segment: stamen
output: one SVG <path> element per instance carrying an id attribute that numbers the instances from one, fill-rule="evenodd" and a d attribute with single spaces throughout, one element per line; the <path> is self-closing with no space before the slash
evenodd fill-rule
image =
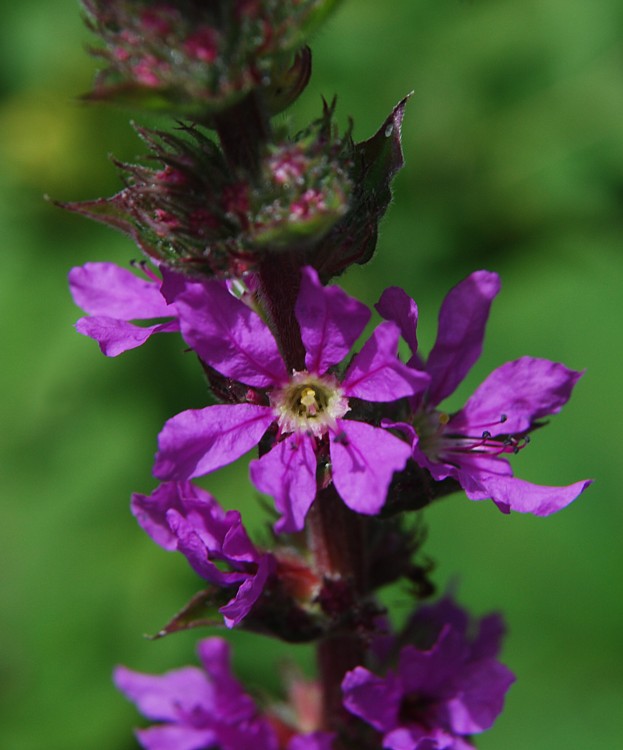
<path id="1" fill-rule="evenodd" d="M 443 453 L 474 453 L 495 456 L 504 453 L 517 453 L 529 443 L 529 435 L 500 435 L 493 437 L 489 431 L 484 431 L 480 437 L 458 434 L 447 434 L 443 436 Z"/>

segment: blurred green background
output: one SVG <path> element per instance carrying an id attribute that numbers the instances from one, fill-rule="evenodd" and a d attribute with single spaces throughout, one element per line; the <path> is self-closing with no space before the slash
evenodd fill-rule
<path id="1" fill-rule="evenodd" d="M 438 307 L 446 290 L 476 267 L 500 272 L 504 288 L 493 309 L 484 354 L 451 406 L 456 406 L 493 367 L 524 354 L 547 357 L 587 371 L 570 403 L 516 460 L 517 474 L 533 481 L 559 485 L 590 476 L 598 480 L 573 506 L 548 519 L 501 515 L 490 502 L 475 504 L 458 495 L 427 511 L 428 551 L 437 561 L 437 583 L 458 579 L 461 600 L 479 614 L 498 608 L 506 614 L 510 630 L 503 658 L 519 676 L 496 727 L 477 742 L 482 749 L 617 748 L 623 740 L 623 511 L 620 449 L 623 305 L 623 5 L 617 0 L 392 0 L 348 0 L 313 42 L 316 70 L 307 92 L 288 115 L 297 128 L 319 113 L 321 96 L 337 94 L 341 123 L 353 116 L 357 140 L 370 137 L 402 95 L 413 90 L 403 130 L 406 167 L 396 181 L 395 201 L 383 224 L 378 254 L 368 266 L 353 270 L 344 281 L 350 291 L 372 304 L 386 284 L 402 284 L 420 303 L 422 349 L 433 342 Z M 129 494 L 155 487 L 150 471 L 157 430 L 176 411 L 204 404 L 203 382 L 198 369 L 175 337 L 164 337 L 113 361 L 103 358 L 95 344 L 72 331 L 77 316 L 65 284 L 68 268 L 94 259 L 127 262 L 139 254 L 128 239 L 45 204 L 43 193 L 65 201 L 112 194 L 120 186 L 107 154 L 130 160 L 142 152 L 124 111 L 80 106 L 75 97 L 88 89 L 96 65 L 82 49 L 87 41 L 75 0 L 21 0 L 0 9 L 0 180 L 2 348 L 2 575 L 0 745 L 8 750 L 97 750 L 135 747 L 130 728 L 141 720 L 109 682 L 115 663 L 155 672 L 193 662 L 197 631 L 150 643 L 141 634 L 156 631 L 201 584 L 180 556 L 165 554 L 142 533 L 128 511 Z M 258 688 L 277 687 L 275 660 L 290 657 L 311 663 L 309 648 L 283 648 L 236 632 L 236 670 Z M 204 482 L 225 505 L 242 507 L 249 526 L 261 535 L 264 521 L 240 464 Z M 391 602 L 405 601 L 399 588 L 388 595 Z"/>

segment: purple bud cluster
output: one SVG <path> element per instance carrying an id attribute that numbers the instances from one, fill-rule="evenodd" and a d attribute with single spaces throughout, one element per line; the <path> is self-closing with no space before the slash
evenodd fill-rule
<path id="1" fill-rule="evenodd" d="M 160 431 L 153 473 L 161 483 L 149 494 L 133 494 L 131 509 L 141 527 L 164 550 L 182 553 L 204 586 L 157 635 L 222 624 L 291 642 L 316 644 L 319 674 L 311 681 L 290 670 L 284 699 L 251 696 L 233 676 L 226 639 L 211 636 L 198 644 L 202 668 L 186 667 L 156 677 L 117 668 L 115 684 L 154 725 L 136 732 L 142 747 L 154 750 L 469 750 L 475 735 L 492 727 L 515 677 L 498 659 L 504 627 L 499 614 L 475 622 L 448 595 L 431 604 L 431 566 L 421 552 L 426 537 L 413 512 L 459 489 L 472 501 L 491 500 L 502 511 L 549 515 L 565 507 L 587 487 L 588 480 L 561 487 L 537 485 L 514 477 L 509 457 L 527 444 L 531 432 L 564 406 L 581 374 L 551 361 L 525 356 L 494 369 L 458 412 L 442 409 L 480 356 L 491 305 L 501 286 L 494 272 L 477 270 L 453 288 L 442 303 L 437 338 L 427 357 L 417 347 L 418 305 L 398 286 L 384 291 L 373 310 L 329 281 L 351 265 L 369 260 L 376 246 L 378 224 L 390 202 L 392 178 L 402 165 L 400 131 L 405 101 L 400 103 L 372 139 L 356 144 L 333 126 L 334 105 L 325 105 L 322 117 L 296 135 L 269 118 L 304 89 L 311 57 L 303 41 L 337 2 L 253 0 L 155 3 L 87 0 L 84 4 L 108 67 L 98 76 L 92 98 L 161 106 L 186 120 L 176 132 L 137 130 L 149 149 L 150 166 L 120 164 L 126 187 L 112 198 L 62 205 L 127 233 L 149 259 L 131 270 L 102 261 L 71 270 L 69 280 L 74 300 L 86 313 L 76 326 L 111 358 L 145 343 L 155 333 L 179 335 L 207 379 L 206 405 L 170 416 Z M 190 480 L 208 476 L 252 451 L 248 474 L 254 489 L 273 505 L 272 529 L 261 544 L 250 537 L 237 510 L 225 510 L 208 491 Z M 409 582 L 411 616 L 396 630 L 377 592 L 399 580 Z"/>

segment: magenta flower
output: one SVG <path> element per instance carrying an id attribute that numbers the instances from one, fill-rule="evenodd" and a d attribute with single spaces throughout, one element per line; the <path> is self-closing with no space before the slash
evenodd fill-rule
<path id="1" fill-rule="evenodd" d="M 144 750 L 204 750 L 209 747 L 224 750 L 279 750 L 276 738 L 268 722 L 258 715 L 254 702 L 244 691 L 231 672 L 228 644 L 223 639 L 214 637 L 199 642 L 198 653 L 205 671 L 195 667 L 187 667 L 171 671 L 161 676 L 141 674 L 122 667 L 116 669 L 114 675 L 115 684 L 139 709 L 146 717 L 162 723 L 135 732 Z"/>
<path id="2" fill-rule="evenodd" d="M 268 453 L 251 463 L 251 477 L 258 490 L 274 497 L 277 509 L 282 513 L 276 530 L 290 532 L 301 529 L 308 510 L 316 495 L 318 463 L 329 465 L 333 483 L 347 506 L 363 514 L 376 514 L 383 505 L 394 472 L 403 469 L 410 454 L 410 446 L 384 429 L 345 416 L 351 409 L 350 399 L 385 403 L 423 391 L 430 376 L 406 366 L 396 358 L 399 330 L 391 321 L 379 325 L 340 378 L 334 368 L 342 362 L 365 327 L 370 310 L 337 287 L 322 287 L 313 268 L 303 268 L 301 288 L 295 311 L 306 353 L 304 372 L 288 372 L 276 342 L 263 320 L 249 307 L 231 295 L 222 283 L 214 281 L 189 285 L 175 300 L 183 337 L 205 363 L 225 377 L 248 386 L 247 403 L 218 405 L 182 412 L 168 421 L 160 434 L 154 474 L 164 480 L 181 480 L 207 474 L 239 458 L 259 442 L 270 427 L 275 429 L 275 439 Z"/>
<path id="3" fill-rule="evenodd" d="M 417 612 L 400 641 L 409 633 L 416 637 L 416 643 L 404 646 L 399 652 L 396 669 L 385 670 L 385 676 L 381 677 L 364 667 L 358 667 L 347 673 L 342 683 L 344 707 L 383 734 L 383 748 L 390 750 L 472 750 L 469 736 L 489 729 L 502 710 L 506 692 L 514 680 L 513 674 L 496 659 L 504 629 L 500 618 L 494 614 L 482 620 L 474 637 L 470 636 L 470 624 L 466 613 L 446 598 L 433 606 L 423 608 Z M 389 644 L 383 643 L 384 649 L 390 653 Z"/>
<path id="4" fill-rule="evenodd" d="M 242 687 L 232 674 L 228 644 L 224 639 L 213 637 L 202 640 L 197 647 L 203 669 L 188 667 L 171 671 L 160 676 L 139 673 L 120 666 L 114 672 L 115 684 L 138 708 L 146 717 L 161 723 L 135 732 L 144 750 L 266 750 L 332 750 L 333 734 L 325 732 L 298 733 L 295 728 L 286 725 L 275 715 L 270 720 L 259 712 L 252 698 L 243 691 Z M 281 732 L 274 731 L 277 726 L 283 727 Z"/>
<path id="5" fill-rule="evenodd" d="M 79 332 L 96 340 L 105 355 L 112 357 L 143 344 L 152 334 L 179 330 L 175 309 L 163 295 L 165 285 L 177 284 L 177 275 L 163 267 L 163 282 L 144 265 L 141 266 L 147 278 L 141 278 L 112 263 L 88 263 L 83 266 L 73 268 L 69 274 L 69 283 L 74 302 L 89 315 L 78 320 L 76 327 Z M 138 326 L 129 321 L 173 318 L 169 321 L 148 326 Z"/>
<path id="6" fill-rule="evenodd" d="M 439 410 L 438 405 L 455 390 L 481 354 L 485 328 L 491 304 L 501 287 L 497 273 L 477 270 L 449 292 L 441 306 L 437 339 L 425 365 L 417 352 L 417 305 L 401 289 L 393 287 L 385 291 L 376 307 L 382 316 L 397 323 L 412 352 L 408 365 L 431 376 L 428 389 L 411 400 L 411 416 L 408 423 L 386 425 L 402 429 L 411 438 L 414 460 L 440 481 L 450 476 L 458 481 L 471 500 L 491 498 L 504 513 L 512 510 L 545 516 L 563 508 L 578 496 L 591 482 L 586 480 L 562 487 L 536 485 L 514 477 L 506 455 L 515 453 L 529 441 L 528 433 L 540 424 L 539 420 L 558 412 L 567 401 L 581 373 L 549 360 L 525 357 L 507 363 L 492 372 L 478 388 L 462 409 L 452 414 Z"/>
<path id="7" fill-rule="evenodd" d="M 272 555 L 258 551 L 250 540 L 242 524 L 239 511 L 225 511 L 208 492 L 187 482 L 170 482 L 160 485 L 151 496 L 134 494 L 132 498 L 132 511 L 141 526 L 157 544 L 167 550 L 178 550 L 186 556 L 191 566 L 200 576 L 216 586 L 236 590 L 231 600 L 219 610 L 229 628 L 239 624 L 250 611 L 264 590 L 265 584 L 276 567 Z"/>

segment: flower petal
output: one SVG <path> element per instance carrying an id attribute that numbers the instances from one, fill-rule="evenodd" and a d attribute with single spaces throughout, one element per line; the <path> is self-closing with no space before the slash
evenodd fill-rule
<path id="1" fill-rule="evenodd" d="M 409 297 L 400 287 L 390 287 L 383 292 L 375 308 L 384 319 L 393 321 L 399 326 L 402 337 L 408 345 L 413 356 L 417 358 L 418 343 L 417 338 L 418 307 L 414 300 Z M 415 366 L 414 362 L 410 360 L 409 364 Z"/>
<path id="2" fill-rule="evenodd" d="M 329 367 L 342 361 L 364 329 L 370 317 L 370 312 L 366 306 L 348 295 L 338 286 L 323 287 L 316 272 L 312 267 L 304 267 L 302 271 L 301 287 L 295 308 L 295 314 L 301 330 L 302 339 L 307 353 L 305 359 L 307 371 L 323 374 Z"/>
<path id="3" fill-rule="evenodd" d="M 97 341 L 103 354 L 110 357 L 114 357 L 128 350 L 139 347 L 155 333 L 178 331 L 180 327 L 176 319 L 165 323 L 147 327 L 138 326 L 126 321 L 105 316 L 81 317 L 75 325 L 78 332 Z"/>
<path id="4" fill-rule="evenodd" d="M 287 750 L 330 750 L 334 747 L 333 742 L 336 734 L 319 731 L 304 735 L 296 735 L 287 743 Z"/>
<path id="5" fill-rule="evenodd" d="M 184 292 L 177 297 L 175 305 L 179 313 L 181 330 L 185 340 L 205 362 L 223 375 L 250 386 L 263 387 L 284 382 L 288 375 L 276 343 L 268 328 L 259 315 L 231 294 L 224 283 L 211 279 L 202 284 L 189 284 Z"/>
<path id="6" fill-rule="evenodd" d="M 396 726 L 401 702 L 403 697 L 400 681 L 390 672 L 386 678 L 381 678 L 363 667 L 357 667 L 351 671 L 347 672 L 341 684 L 344 707 L 351 713 L 361 718 L 379 731 L 387 731 Z"/>
<path id="7" fill-rule="evenodd" d="M 542 359 L 524 357 L 507 363 L 493 371 L 477 389 L 467 402 L 463 409 L 454 416 L 448 426 L 447 431 L 469 432 L 475 430 L 488 430 L 492 435 L 520 433 L 529 429 L 535 420 L 558 412 L 568 400 L 574 387 L 583 373 L 571 370 L 561 364 Z"/>
<path id="8" fill-rule="evenodd" d="M 438 727 L 427 727 L 416 724 L 407 724 L 387 733 L 383 738 L 383 750 L 475 750 L 474 746 L 461 738 L 449 733 Z"/>
<path id="9" fill-rule="evenodd" d="M 240 586 L 234 598 L 219 610 L 224 617 L 225 624 L 229 629 L 237 626 L 249 613 L 263 592 L 269 576 L 274 570 L 274 558 L 269 555 L 262 555 L 255 575 L 248 577 Z"/>
<path id="10" fill-rule="evenodd" d="M 314 439 L 306 435 L 292 435 L 274 446 L 270 452 L 250 463 L 250 476 L 258 491 L 273 496 L 276 508 L 283 515 L 275 525 L 275 530 L 279 533 L 293 533 L 303 528 L 306 515 L 316 495 L 316 460 Z"/>
<path id="11" fill-rule="evenodd" d="M 164 482 L 150 496 L 137 493 L 132 494 L 131 507 L 132 512 L 139 524 L 154 541 L 169 552 L 177 549 L 177 537 L 172 533 L 166 518 L 166 512 L 172 508 L 184 514 L 187 498 L 204 503 L 208 508 L 216 504 L 216 500 L 204 490 L 188 482 Z"/>
<path id="12" fill-rule="evenodd" d="M 235 570 L 231 572 L 221 570 L 212 560 L 224 560 L 220 549 L 216 546 L 209 545 L 200 535 L 196 529 L 184 516 L 174 509 L 170 509 L 167 513 L 166 517 L 171 529 L 177 540 L 177 548 L 187 559 L 190 565 L 199 576 L 218 586 L 228 586 L 245 581 L 248 577 L 247 573 Z"/>
<path id="13" fill-rule="evenodd" d="M 212 729 L 205 729 L 195 728 L 189 725 L 169 724 L 171 725 L 155 726 L 136 731 L 136 736 L 142 747 L 146 750 L 202 750 L 208 747 L 213 747 L 218 740 L 216 732 Z"/>
<path id="14" fill-rule="evenodd" d="M 426 364 L 426 369 L 432 379 L 428 400 L 431 405 L 436 405 L 453 392 L 466 375 L 481 354 L 485 328 L 492 301 L 501 289 L 498 274 L 486 271 L 478 271 L 473 273 L 451 290 L 445 298 L 440 311 L 437 339 Z"/>
<path id="15" fill-rule="evenodd" d="M 225 639 L 218 637 L 209 637 L 200 641 L 197 647 L 197 651 L 203 666 L 211 683 L 216 689 L 214 694 L 215 700 L 215 718 L 221 723 L 235 723 L 244 719 L 251 719 L 255 713 L 254 701 L 245 693 L 240 683 L 234 676 L 231 668 L 230 645 Z"/>
<path id="16" fill-rule="evenodd" d="M 388 488 L 395 471 L 403 469 L 412 451 L 409 445 L 385 430 L 368 424 L 349 420 L 340 420 L 338 432 L 331 434 L 330 452 L 331 456 L 333 482 L 338 492 L 347 506 L 360 513 L 371 515 L 378 513 L 385 503 Z"/>
<path id="17" fill-rule="evenodd" d="M 150 719 L 165 721 L 179 721 L 181 712 L 190 712 L 198 706 L 210 713 L 215 697 L 215 691 L 203 671 L 196 667 L 186 667 L 170 671 L 162 675 L 152 675 L 135 672 L 124 667 L 117 667 L 113 674 L 115 686 L 129 699 L 133 702 L 144 716 Z"/>
<path id="18" fill-rule="evenodd" d="M 73 268 L 69 273 L 69 285 L 75 303 L 90 315 L 101 315 L 122 320 L 134 320 L 168 317 L 176 314 L 162 296 L 157 282 L 138 277 L 128 270 L 111 263 L 100 263 L 92 262 L 80 267 Z"/>
<path id="19" fill-rule="evenodd" d="M 425 391 L 430 379 L 426 373 L 409 367 L 398 360 L 397 353 L 399 330 L 393 322 L 385 322 L 378 326 L 351 363 L 342 382 L 342 386 L 347 396 L 374 402 L 388 402 Z"/>
<path id="20" fill-rule="evenodd" d="M 574 500 L 591 484 L 593 480 L 583 480 L 567 486 L 549 486 L 537 485 L 517 478 L 494 475 L 484 475 L 478 478 L 480 490 L 467 489 L 459 477 L 469 499 L 476 500 L 491 498 L 504 514 L 512 511 L 524 513 L 530 513 L 537 516 L 547 516 L 562 509 Z"/>
<path id="21" fill-rule="evenodd" d="M 460 694 L 447 702 L 445 707 L 452 730 L 458 734 L 467 735 L 484 731 L 490 728 L 503 710 L 505 695 L 515 679 L 515 675 L 505 666 L 492 658 L 471 664 L 461 675 Z"/>
<path id="22" fill-rule="evenodd" d="M 159 447 L 153 472 L 158 478 L 182 480 L 209 473 L 236 460 L 257 444 L 266 430 L 275 419 L 271 408 L 249 404 L 217 405 L 197 410 L 186 410 L 166 422 L 158 438 Z"/>

